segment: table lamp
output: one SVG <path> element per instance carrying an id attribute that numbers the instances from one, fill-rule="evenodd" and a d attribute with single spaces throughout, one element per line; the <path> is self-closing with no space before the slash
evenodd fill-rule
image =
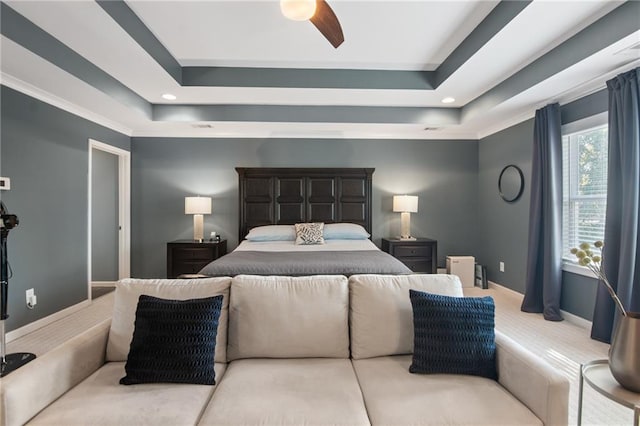
<path id="1" fill-rule="evenodd" d="M 211 214 L 212 208 L 212 202 L 210 197 L 203 197 L 197 196 L 195 197 L 185 197 L 185 214 L 194 214 L 194 240 L 201 242 L 203 241 L 203 214 Z"/>
<path id="2" fill-rule="evenodd" d="M 400 240 L 416 240 L 416 238 L 410 236 L 410 213 L 416 213 L 418 210 L 418 196 L 401 195 L 393 196 L 393 212 L 401 212 L 401 233 Z"/>

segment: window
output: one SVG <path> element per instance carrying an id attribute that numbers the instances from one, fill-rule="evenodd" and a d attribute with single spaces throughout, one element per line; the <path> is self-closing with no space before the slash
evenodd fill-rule
<path id="1" fill-rule="evenodd" d="M 607 125 L 594 126 L 563 134 L 563 259 L 575 263 L 575 257 L 568 251 L 583 242 L 592 242 L 604 239 L 604 232 L 606 208 L 608 147 L 608 130 Z"/>

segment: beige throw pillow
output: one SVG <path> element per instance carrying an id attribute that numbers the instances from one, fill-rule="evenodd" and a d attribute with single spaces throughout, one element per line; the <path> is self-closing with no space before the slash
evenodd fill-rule
<path id="1" fill-rule="evenodd" d="M 320 222 L 315 222 L 313 223 L 299 223 L 295 224 L 296 237 L 295 244 L 300 245 L 325 244 L 323 233 L 324 227 L 324 223 Z"/>
<path id="2" fill-rule="evenodd" d="M 122 279 L 116 285 L 113 315 L 107 346 L 106 361 L 126 361 L 133 335 L 136 312 L 139 297 L 143 294 L 164 299 L 183 300 L 204 298 L 219 295 L 224 297 L 218 328 L 215 359 L 216 362 L 226 362 L 227 331 L 230 277 L 218 277 L 202 279 Z"/>

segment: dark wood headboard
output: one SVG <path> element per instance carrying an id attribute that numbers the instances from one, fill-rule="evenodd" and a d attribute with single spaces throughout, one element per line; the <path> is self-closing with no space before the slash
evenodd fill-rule
<path id="1" fill-rule="evenodd" d="M 250 229 L 256 226 L 275 224 L 293 224 L 303 222 L 347 222 L 361 224 L 371 235 L 372 223 L 372 175 L 375 169 L 371 168 L 246 168 L 238 167 L 239 183 L 240 220 L 239 227 L 239 241 L 242 241 Z"/>

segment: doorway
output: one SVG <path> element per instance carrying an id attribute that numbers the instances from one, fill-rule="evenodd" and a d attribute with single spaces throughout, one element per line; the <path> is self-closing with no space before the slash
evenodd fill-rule
<path id="1" fill-rule="evenodd" d="M 103 292 L 105 288 L 114 287 L 117 280 L 130 276 L 130 152 L 90 139 L 89 144 L 89 193 L 88 266 L 88 298 L 92 298 L 93 291 Z"/>

